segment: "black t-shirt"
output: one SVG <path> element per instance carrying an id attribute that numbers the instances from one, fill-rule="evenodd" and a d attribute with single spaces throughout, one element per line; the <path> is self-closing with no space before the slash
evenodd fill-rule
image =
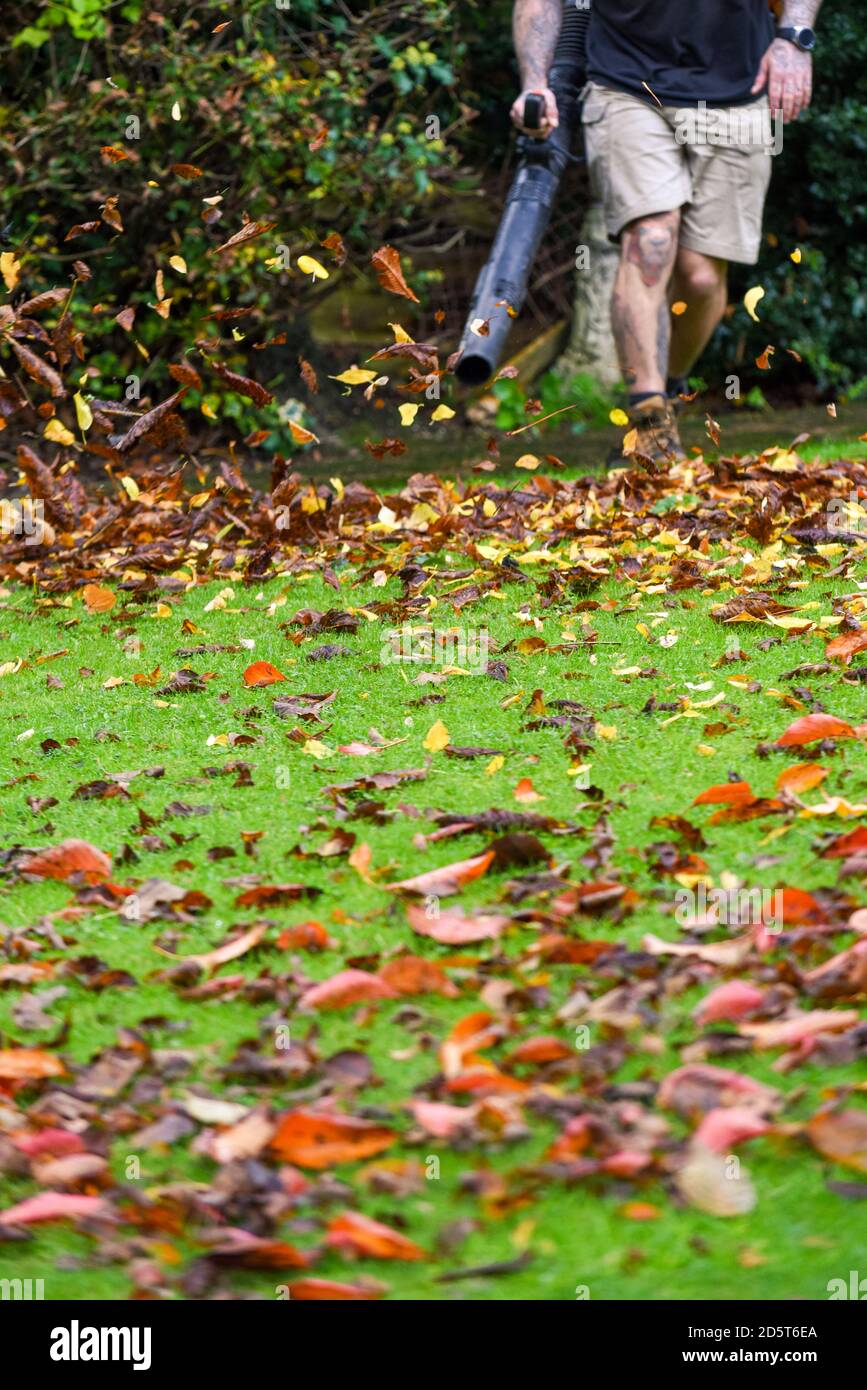
<path id="1" fill-rule="evenodd" d="M 587 42 L 588 77 L 602 85 L 635 93 L 652 101 L 647 86 L 663 105 L 693 106 L 704 100 L 709 106 L 736 105 L 755 99 L 750 93 L 763 54 L 774 37 L 774 22 L 766 0 L 593 0 Z"/>

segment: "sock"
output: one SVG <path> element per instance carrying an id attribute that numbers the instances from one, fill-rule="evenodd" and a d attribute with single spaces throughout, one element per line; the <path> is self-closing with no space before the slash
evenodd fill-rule
<path id="1" fill-rule="evenodd" d="M 644 402 L 654 397 L 660 396 L 664 394 L 662 391 L 640 391 L 638 392 L 630 392 L 628 395 L 628 404 L 630 409 L 633 409 Z"/>
<path id="2" fill-rule="evenodd" d="M 686 376 L 680 376 L 676 377 L 669 377 L 666 382 L 666 393 L 669 398 L 690 394 L 689 384 Z"/>

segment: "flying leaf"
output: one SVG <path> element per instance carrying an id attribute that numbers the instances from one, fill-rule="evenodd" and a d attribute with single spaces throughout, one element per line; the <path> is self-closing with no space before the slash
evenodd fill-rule
<path id="1" fill-rule="evenodd" d="M 758 316 L 755 311 L 758 303 L 764 297 L 765 293 L 764 287 L 759 286 L 748 289 L 743 298 L 743 302 L 746 309 L 751 318 L 758 323 Z"/>
<path id="2" fill-rule="evenodd" d="M 408 298 L 418 304 L 418 299 L 414 292 L 407 285 L 402 271 L 399 253 L 392 247 L 387 245 L 378 249 L 371 257 L 371 263 L 377 273 L 377 277 L 381 286 L 391 293 Z"/>

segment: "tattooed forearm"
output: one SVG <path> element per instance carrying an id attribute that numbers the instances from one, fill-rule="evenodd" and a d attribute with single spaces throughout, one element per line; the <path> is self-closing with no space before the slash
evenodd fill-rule
<path id="1" fill-rule="evenodd" d="M 513 15 L 513 38 L 521 76 L 522 87 L 526 89 L 533 86 L 547 87 L 548 73 L 559 33 L 561 18 L 560 0 L 515 0 Z"/>
<path id="2" fill-rule="evenodd" d="M 821 7 L 822 0 L 785 0 L 779 24 L 784 27 L 812 27 Z"/>

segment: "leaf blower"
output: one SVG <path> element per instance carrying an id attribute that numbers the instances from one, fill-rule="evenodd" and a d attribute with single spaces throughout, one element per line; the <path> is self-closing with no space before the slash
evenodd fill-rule
<path id="1" fill-rule="evenodd" d="M 512 321 L 523 304 L 534 259 L 548 225 L 558 188 L 567 164 L 574 159 L 571 148 L 576 129 L 580 126 L 581 92 L 586 80 L 585 42 L 590 16 L 589 2 L 578 7 L 575 0 L 564 0 L 561 26 L 547 81 L 557 100 L 560 125 L 543 140 L 524 135 L 518 137 L 518 163 L 488 260 L 478 276 L 460 344 L 460 356 L 455 368 L 457 379 L 467 386 L 480 386 L 494 374 L 505 348 Z M 539 129 L 543 107 L 542 95 L 531 94 L 525 101 L 524 125 L 529 129 Z"/>

